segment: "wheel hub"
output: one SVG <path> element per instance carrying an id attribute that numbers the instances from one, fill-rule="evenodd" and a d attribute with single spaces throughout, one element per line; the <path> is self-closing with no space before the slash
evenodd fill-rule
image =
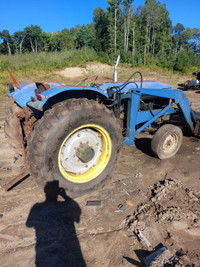
<path id="1" fill-rule="evenodd" d="M 177 146 L 178 138 L 176 134 L 174 133 L 172 134 L 170 134 L 166 139 L 164 142 L 163 146 L 163 150 L 166 154 L 169 153 L 170 153 L 175 150 L 176 146 Z"/>
<path id="2" fill-rule="evenodd" d="M 82 161 L 80 162 L 87 163 L 92 160 L 93 156 L 94 158 L 95 153 L 94 149 L 86 143 L 83 144 L 82 142 L 79 147 L 77 149 L 76 156 Z"/>
<path id="3" fill-rule="evenodd" d="M 81 174 L 87 172 L 88 170 L 96 165 L 101 155 L 103 150 L 102 145 L 101 135 L 97 132 L 96 131 L 89 128 L 84 128 L 84 129 L 77 131 L 70 136 L 66 141 L 63 146 L 61 151 L 60 158 L 61 163 L 66 172 L 70 172 L 76 174 Z"/>

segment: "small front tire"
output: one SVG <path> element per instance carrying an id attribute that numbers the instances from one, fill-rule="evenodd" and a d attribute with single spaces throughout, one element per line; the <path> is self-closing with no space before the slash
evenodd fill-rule
<path id="1" fill-rule="evenodd" d="M 178 127 L 174 125 L 170 124 L 166 124 L 157 130 L 152 139 L 151 144 L 151 148 L 154 155 L 160 159 L 166 159 L 171 157 L 175 155 L 179 149 L 182 143 L 183 133 L 182 135 L 182 130 Z"/>

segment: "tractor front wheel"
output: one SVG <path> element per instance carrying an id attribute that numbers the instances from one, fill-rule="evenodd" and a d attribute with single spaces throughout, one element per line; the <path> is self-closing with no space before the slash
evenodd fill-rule
<path id="1" fill-rule="evenodd" d="M 161 159 L 166 159 L 171 157 L 175 155 L 179 149 L 182 143 L 183 133 L 182 135 L 182 130 L 178 127 L 174 125 L 170 124 L 166 124 L 157 130 L 152 139 L 151 143 L 151 147 L 153 154 L 157 157 Z"/>
<path id="2" fill-rule="evenodd" d="M 117 160 L 117 156 L 122 142 L 122 136 L 119 121 L 114 117 L 113 112 L 108 110 L 105 106 L 98 103 L 96 101 L 84 99 L 71 99 L 55 105 L 51 110 L 46 111 L 43 117 L 37 122 L 33 132 L 32 137 L 28 144 L 28 157 L 31 174 L 36 178 L 36 182 L 44 187 L 48 181 L 59 180 L 59 186 L 65 189 L 69 196 L 75 197 L 94 189 L 103 183 L 106 179 L 110 177 Z"/>

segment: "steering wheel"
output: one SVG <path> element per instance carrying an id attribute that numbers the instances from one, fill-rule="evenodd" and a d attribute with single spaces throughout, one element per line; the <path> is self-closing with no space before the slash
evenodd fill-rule
<path id="1" fill-rule="evenodd" d="M 80 81 L 77 85 L 81 84 L 82 82 L 83 84 L 83 86 L 89 86 L 93 85 L 96 80 L 98 79 L 98 75 L 94 74 L 95 75 L 92 75 Z M 92 81 L 88 83 L 83 83 L 86 81 L 91 78 L 94 77 L 95 77 Z"/>

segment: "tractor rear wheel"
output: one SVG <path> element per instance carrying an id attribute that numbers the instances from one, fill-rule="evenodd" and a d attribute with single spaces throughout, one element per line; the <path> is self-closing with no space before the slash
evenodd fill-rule
<path id="1" fill-rule="evenodd" d="M 23 153 L 22 152 L 20 137 L 18 121 L 17 118 L 15 114 L 23 110 L 15 103 L 13 103 L 10 107 L 8 114 L 5 120 L 4 126 L 4 130 L 7 141 L 9 144 L 13 149 L 13 150 L 19 154 Z"/>
<path id="2" fill-rule="evenodd" d="M 105 180 L 110 177 L 117 160 L 118 153 L 121 147 L 122 139 L 121 128 L 118 119 L 114 117 L 113 112 L 109 110 L 104 106 L 92 100 L 82 99 L 71 99 L 55 105 L 52 109 L 46 111 L 44 115 L 36 124 L 31 139 L 28 143 L 28 159 L 31 173 L 35 178 L 37 183 L 45 188 L 46 183 L 55 180 L 59 181 L 59 187 L 64 188 L 69 196 L 75 197 L 92 190 L 104 183 Z"/>
<path id="3" fill-rule="evenodd" d="M 174 125 L 170 124 L 166 124 L 157 130 L 152 139 L 151 143 L 151 147 L 153 154 L 157 157 L 161 159 L 166 159 L 171 157 L 175 155 L 179 149 L 182 143 L 183 133 L 182 135 L 182 130 L 178 127 Z"/>

